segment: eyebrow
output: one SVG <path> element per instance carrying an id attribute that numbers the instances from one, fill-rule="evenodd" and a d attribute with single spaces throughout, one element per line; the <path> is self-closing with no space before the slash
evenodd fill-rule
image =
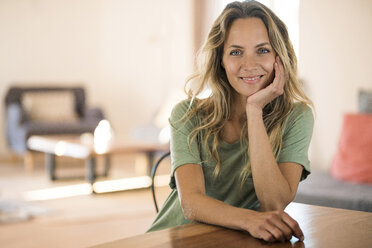
<path id="1" fill-rule="evenodd" d="M 267 45 L 271 45 L 269 44 L 271 43 L 265 42 L 258 44 L 254 47 L 257 47 L 255 48 Z"/>
<path id="2" fill-rule="evenodd" d="M 264 42 L 257 44 L 255 47 L 255 48 L 260 47 L 267 45 L 271 45 L 270 44 L 269 42 Z M 233 48 L 244 49 L 244 47 L 237 45 L 232 45 L 228 48 Z"/>

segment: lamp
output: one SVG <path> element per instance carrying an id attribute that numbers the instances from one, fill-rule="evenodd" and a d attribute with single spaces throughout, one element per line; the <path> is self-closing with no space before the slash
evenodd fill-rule
<path id="1" fill-rule="evenodd" d="M 113 130 L 112 130 L 110 122 L 107 120 L 101 120 L 94 131 L 94 149 L 96 153 L 100 154 L 105 153 L 108 149 L 114 138 Z"/>

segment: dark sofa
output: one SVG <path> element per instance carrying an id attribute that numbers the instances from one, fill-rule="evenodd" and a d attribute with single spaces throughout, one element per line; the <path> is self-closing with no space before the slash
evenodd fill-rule
<path id="1" fill-rule="evenodd" d="M 97 108 L 90 108 L 86 106 L 86 97 L 84 88 L 80 87 L 13 87 L 9 88 L 5 98 L 6 130 L 7 142 L 10 149 L 17 154 L 24 154 L 27 150 L 26 141 L 32 135 L 61 134 L 81 134 L 87 132 L 93 132 L 100 120 L 104 119 L 104 115 L 101 109 Z M 24 96 L 29 93 L 36 93 L 36 92 L 48 94 L 49 93 L 67 93 L 72 94 L 74 101 L 73 107 L 77 117 L 77 121 L 66 122 L 50 121 L 44 121 L 32 120 L 24 105 L 23 100 Z M 48 106 L 52 109 L 53 109 L 53 106 Z"/>
<path id="2" fill-rule="evenodd" d="M 327 172 L 319 171 L 313 171 L 306 180 L 300 182 L 295 200 L 295 202 L 331 207 L 355 210 L 372 212 L 372 185 L 347 182 L 336 179 Z"/>

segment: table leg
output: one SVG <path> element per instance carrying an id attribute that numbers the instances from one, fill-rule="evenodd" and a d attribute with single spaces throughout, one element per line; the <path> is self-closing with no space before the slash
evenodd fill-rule
<path id="1" fill-rule="evenodd" d="M 45 165 L 48 175 L 49 179 L 52 180 L 56 180 L 55 171 L 55 155 L 50 153 L 45 153 Z"/>
<path id="2" fill-rule="evenodd" d="M 34 158 L 34 154 L 30 151 L 26 151 L 26 152 L 24 156 L 24 164 L 26 171 L 31 172 L 29 171 L 34 171 L 34 163 L 35 165 Z"/>
<path id="3" fill-rule="evenodd" d="M 154 162 L 155 152 L 149 151 L 151 152 L 147 152 L 148 167 L 147 172 L 150 177 L 151 175 L 151 171 L 154 164 Z"/>
<path id="4" fill-rule="evenodd" d="M 104 160 L 104 176 L 107 177 L 109 172 L 111 163 L 110 159 L 110 155 L 105 155 L 104 158 L 105 162 Z"/>
<path id="5" fill-rule="evenodd" d="M 96 178 L 95 168 L 96 160 L 94 156 L 90 156 L 86 161 L 86 179 L 92 186 Z"/>

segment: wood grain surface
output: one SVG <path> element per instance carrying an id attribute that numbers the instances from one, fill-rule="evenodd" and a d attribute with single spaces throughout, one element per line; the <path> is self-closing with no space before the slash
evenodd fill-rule
<path id="1" fill-rule="evenodd" d="M 348 210 L 317 206 L 295 203 L 291 203 L 286 210 L 292 217 L 298 221 L 304 233 L 305 237 L 304 242 L 299 242 L 295 237 L 284 243 L 270 243 L 251 237 L 247 232 L 237 231 L 215 226 L 198 223 L 194 223 L 132 237 L 111 242 L 96 246 L 97 248 L 133 247 L 144 248 L 168 248 L 172 247 L 183 248 L 204 247 L 202 248 L 253 247 L 257 248 L 266 247 L 294 247 L 298 248 L 302 247 L 331 248 L 367 248 L 372 247 L 372 213 Z"/>

